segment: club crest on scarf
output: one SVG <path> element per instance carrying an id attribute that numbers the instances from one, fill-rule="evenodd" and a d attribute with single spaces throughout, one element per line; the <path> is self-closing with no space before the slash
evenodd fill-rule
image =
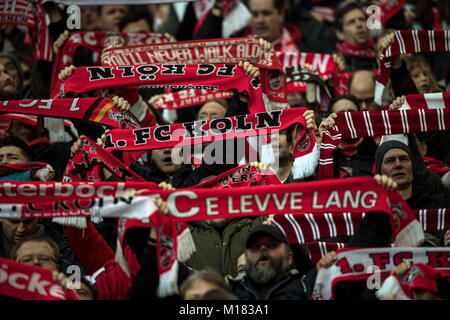
<path id="1" fill-rule="evenodd" d="M 176 258 L 176 254 L 174 248 L 174 242 L 169 236 L 164 233 L 164 226 L 159 226 L 159 234 L 160 256 L 160 261 L 161 267 L 166 268 L 168 268 L 173 262 Z"/>

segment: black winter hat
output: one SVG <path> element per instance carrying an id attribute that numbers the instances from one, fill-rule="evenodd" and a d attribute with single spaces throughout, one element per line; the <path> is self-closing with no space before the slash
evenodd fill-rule
<path id="1" fill-rule="evenodd" d="M 250 248 L 249 247 L 255 239 L 256 239 L 257 235 L 264 234 L 268 234 L 272 236 L 279 241 L 288 244 L 287 238 L 279 228 L 273 225 L 263 224 L 259 224 L 261 225 L 256 226 L 249 235 L 246 242 L 246 248 Z"/>

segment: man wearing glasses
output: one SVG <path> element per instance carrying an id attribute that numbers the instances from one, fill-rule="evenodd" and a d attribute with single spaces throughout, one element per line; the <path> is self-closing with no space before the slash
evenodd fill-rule
<path id="1" fill-rule="evenodd" d="M 59 267 L 58 260 L 59 262 L 59 249 L 57 244 L 50 238 L 42 235 L 32 235 L 24 239 L 13 247 L 11 254 L 12 259 L 18 262 L 42 267 L 54 271 L 58 271 Z"/>
<path id="2" fill-rule="evenodd" d="M 380 110 L 380 107 L 374 102 L 375 88 L 376 76 L 370 71 L 365 70 L 356 71 L 349 79 L 348 84 L 349 95 L 350 94 L 357 98 L 359 110 L 361 111 L 369 111 Z"/>

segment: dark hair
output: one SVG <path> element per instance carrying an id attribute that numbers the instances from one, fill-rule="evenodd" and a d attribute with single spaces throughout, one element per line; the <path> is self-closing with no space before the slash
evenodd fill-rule
<path id="1" fill-rule="evenodd" d="M 216 288 L 208 291 L 204 294 L 202 300 L 239 300 L 236 296 L 229 291 L 222 288 Z"/>
<path id="2" fill-rule="evenodd" d="M 376 83 L 376 75 L 371 72 L 367 70 L 359 70 L 355 72 L 349 77 L 347 85 L 348 85 L 348 91 L 350 91 L 351 85 L 353 81 L 354 77 L 355 74 L 360 71 L 366 71 L 371 73 L 372 77 L 374 83 Z"/>
<path id="3" fill-rule="evenodd" d="M 58 264 L 60 255 L 59 248 L 55 241 L 48 237 L 49 236 L 33 234 L 22 239 L 19 243 L 15 244 L 11 250 L 11 259 L 16 260 L 17 258 L 17 253 L 20 248 L 24 243 L 29 242 L 46 242 L 53 250 L 55 258 L 56 263 Z"/>
<path id="4" fill-rule="evenodd" d="M 198 281 L 204 281 L 209 283 L 214 284 L 218 287 L 228 291 L 230 291 L 230 288 L 224 277 L 221 274 L 214 270 L 209 268 L 206 268 L 202 270 L 195 270 L 185 279 L 180 288 L 181 295 L 185 300 L 186 291 L 194 285 Z"/>
<path id="5" fill-rule="evenodd" d="M 337 30 L 342 31 L 343 29 L 343 19 L 346 14 L 351 11 L 355 9 L 359 9 L 360 10 L 366 15 L 362 7 L 359 3 L 352 1 L 346 1 L 337 7 L 336 16 L 335 14 L 334 29 Z"/>
<path id="6" fill-rule="evenodd" d="M 29 160 L 30 161 L 36 161 L 36 156 L 34 152 L 24 141 L 17 137 L 13 136 L 6 136 L 0 140 L 0 148 L 8 146 L 13 146 L 19 148 L 23 153 Z"/>
<path id="7" fill-rule="evenodd" d="M 285 9 L 286 9 L 286 0 L 272 0 L 273 7 L 280 13 Z M 244 2 L 248 9 L 250 7 L 249 4 L 250 0 L 245 0 L 245 2 Z"/>
<path id="8" fill-rule="evenodd" d="M 350 94 L 346 94 L 348 95 L 345 95 L 334 97 L 331 99 L 328 105 L 328 108 L 329 112 L 332 112 L 332 109 L 334 105 L 335 104 L 339 101 L 343 99 L 349 100 L 352 102 L 357 106 L 359 112 L 359 105 L 357 100 L 356 97 Z"/>
<path id="9" fill-rule="evenodd" d="M 136 22 L 142 19 L 146 21 L 148 24 L 151 30 L 153 30 L 153 20 L 151 15 L 149 11 L 148 10 L 147 6 L 143 5 L 138 5 L 140 6 L 130 6 L 128 12 L 121 21 L 119 25 L 120 30 L 123 30 L 126 25 L 130 23 Z"/>

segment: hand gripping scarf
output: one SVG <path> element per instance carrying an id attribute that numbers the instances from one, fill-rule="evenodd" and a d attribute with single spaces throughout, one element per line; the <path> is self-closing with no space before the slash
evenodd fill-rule
<path id="1" fill-rule="evenodd" d="M 375 96 L 375 102 L 380 106 L 382 102 L 382 95 L 384 88 L 389 80 L 390 76 L 391 62 L 391 57 L 408 53 L 412 53 L 450 51 L 450 31 L 444 31 L 422 30 L 420 31 L 406 30 L 396 31 L 394 41 L 390 46 L 383 50 L 380 55 L 379 68 L 376 79 Z"/>
<path id="2" fill-rule="evenodd" d="M 7 296 L 23 300 L 79 300 L 77 295 L 74 291 L 69 289 L 65 291 L 58 284 L 54 282 L 51 271 L 47 269 L 40 267 L 17 262 L 8 259 L 0 258 L 0 295 Z"/>
<path id="3" fill-rule="evenodd" d="M 56 55 L 55 62 L 53 67 L 50 91 L 50 97 L 55 97 L 59 95 L 59 87 L 61 83 L 58 79 L 58 73 L 66 67 L 74 64 L 75 51 L 80 47 L 86 48 L 93 52 L 97 55 L 98 64 L 100 64 L 101 53 L 105 47 L 113 46 L 147 44 L 168 42 L 167 38 L 164 35 L 151 33 L 131 33 L 97 32 L 72 32 L 67 40 L 64 44 L 58 51 Z"/>
<path id="4" fill-rule="evenodd" d="M 450 127 L 450 114 L 447 109 L 437 108 L 439 109 L 394 110 L 351 112 L 346 112 L 338 113 L 335 126 L 329 130 L 324 130 L 320 150 L 321 153 L 319 163 L 319 179 L 328 179 L 333 177 L 333 152 L 339 144 L 342 139 L 354 139 L 369 136 L 376 136 L 400 134 L 406 134 L 412 132 L 419 132 L 440 131 L 445 130 Z"/>
<path id="5" fill-rule="evenodd" d="M 387 277 L 393 269 L 404 261 L 410 261 L 414 264 L 418 263 L 422 263 L 440 271 L 450 272 L 450 248 L 428 248 L 425 247 L 421 248 L 345 248 L 337 251 L 337 260 L 330 268 L 321 268 L 318 272 L 313 292 L 313 300 L 327 300 L 334 299 L 334 289 L 337 283 L 342 281 L 363 280 L 367 279 L 379 270 L 380 277 Z"/>
<path id="6" fill-rule="evenodd" d="M 104 64 L 115 66 L 121 65 L 164 64 L 217 64 L 221 63 L 230 64 L 237 64 L 241 61 L 248 61 L 260 69 L 260 74 L 261 88 L 264 100 L 267 100 L 266 107 L 259 105 L 249 104 L 249 108 L 251 113 L 287 107 L 287 103 L 285 91 L 285 78 L 283 70 L 275 54 L 274 50 L 267 52 L 263 51 L 255 37 L 248 37 L 246 38 L 210 39 L 206 40 L 187 41 L 165 44 L 146 46 L 136 46 L 111 49 L 111 58 Z"/>
<path id="7" fill-rule="evenodd" d="M 2 177 L 19 171 L 20 172 L 36 169 L 41 169 L 47 166 L 47 164 L 46 163 L 38 162 L 33 162 L 29 163 L 22 163 L 4 164 L 0 165 L 0 177 Z"/>
<path id="8" fill-rule="evenodd" d="M 125 113 L 116 108 L 111 100 L 108 98 L 97 97 L 99 98 L 85 98 L 63 99 L 29 100 L 0 101 L 0 112 L 11 112 L 19 114 L 23 114 L 71 119 L 77 119 L 97 125 L 104 125 L 110 128 L 139 128 L 140 125 L 137 119 L 129 112 Z"/>
<path id="9" fill-rule="evenodd" d="M 0 24 L 9 24 L 29 27 L 28 28 L 31 34 L 31 41 L 34 54 L 37 61 L 41 60 L 52 61 L 53 57 L 52 47 L 45 19 L 45 12 L 42 3 L 37 2 L 33 4 L 31 1 L 21 0 L 6 0 L 0 2 Z"/>

